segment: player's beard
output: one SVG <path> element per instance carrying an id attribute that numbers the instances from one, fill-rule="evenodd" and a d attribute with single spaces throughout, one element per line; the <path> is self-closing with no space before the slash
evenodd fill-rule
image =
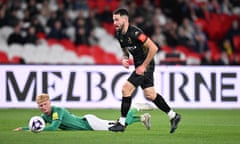
<path id="1" fill-rule="evenodd" d="M 124 23 L 122 25 L 121 24 L 117 30 L 119 32 L 123 33 Z"/>

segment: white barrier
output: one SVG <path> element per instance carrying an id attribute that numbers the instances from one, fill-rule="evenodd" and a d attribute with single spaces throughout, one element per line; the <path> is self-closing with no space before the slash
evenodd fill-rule
<path id="1" fill-rule="evenodd" d="M 71 108 L 120 108 L 121 102 L 121 88 L 133 68 L 129 70 L 124 69 L 122 66 L 106 66 L 84 65 L 0 65 L 0 108 L 36 108 L 35 100 L 35 96 L 43 92 L 50 94 L 53 104 Z M 173 108 L 240 108 L 240 67 L 224 67 L 217 66 L 211 67 L 189 66 L 156 66 L 155 77 L 155 85 L 156 91 L 160 93 Z M 150 102 L 145 99 L 142 92 L 139 87 L 134 96 L 133 102 Z"/>

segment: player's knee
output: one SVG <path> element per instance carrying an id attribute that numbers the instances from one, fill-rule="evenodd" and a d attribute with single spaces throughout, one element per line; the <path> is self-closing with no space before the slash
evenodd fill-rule
<path id="1" fill-rule="evenodd" d="M 134 89 L 132 86 L 127 83 L 125 83 L 122 88 L 122 92 L 123 96 L 131 96 L 132 93 Z"/>
<path id="2" fill-rule="evenodd" d="M 155 100 L 154 99 L 153 95 L 145 95 L 146 99 L 150 100 L 151 101 Z"/>
<path id="3" fill-rule="evenodd" d="M 145 92 L 145 94 L 144 94 L 147 99 L 151 101 L 153 101 L 156 97 L 156 93 L 154 92 L 149 91 L 151 92 Z"/>

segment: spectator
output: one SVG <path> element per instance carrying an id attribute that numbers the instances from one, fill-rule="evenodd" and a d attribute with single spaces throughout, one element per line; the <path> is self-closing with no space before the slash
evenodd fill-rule
<path id="1" fill-rule="evenodd" d="M 15 44 L 22 44 L 23 46 L 24 42 L 24 38 L 21 33 L 22 25 L 23 27 L 23 22 L 21 21 L 19 21 L 14 28 L 14 29 L 13 33 L 10 34 L 7 40 L 8 45 Z"/>
<path id="2" fill-rule="evenodd" d="M 5 17 L 6 25 L 13 27 L 19 22 L 19 19 L 17 17 L 17 9 L 15 8 L 11 8 L 13 9 L 7 9 L 6 16 Z"/>
<path id="3" fill-rule="evenodd" d="M 86 32 L 84 28 L 85 27 L 78 27 L 77 31 L 76 29 L 75 40 L 75 45 L 87 44 L 88 46 L 90 44 L 88 40 L 88 37 L 86 36 Z"/>
<path id="4" fill-rule="evenodd" d="M 190 19 L 186 17 L 184 18 L 183 19 L 183 20 L 180 26 L 179 25 L 179 29 L 184 29 L 186 32 L 186 34 L 189 39 L 193 39 L 193 36 L 192 36 L 194 32 L 194 25 L 190 20 Z"/>
<path id="5" fill-rule="evenodd" d="M 52 11 L 49 18 L 48 19 L 46 24 L 47 28 L 48 26 L 51 30 L 54 26 L 54 24 L 56 20 L 58 20 L 57 16 L 57 12 L 56 11 Z"/>
<path id="6" fill-rule="evenodd" d="M 5 17 L 6 11 L 6 5 L 1 5 L 0 3 L 0 28 L 6 25 Z"/>
<path id="7" fill-rule="evenodd" d="M 31 26 L 28 28 L 27 34 L 25 38 L 25 44 L 34 44 L 35 45 L 39 43 L 37 36 L 36 37 L 36 32 L 35 27 Z"/>
<path id="8" fill-rule="evenodd" d="M 208 54 L 209 54 L 209 48 L 207 42 L 207 37 L 205 33 L 204 33 L 202 29 L 202 25 L 200 24 L 196 24 L 195 27 L 196 27 L 195 31 L 193 35 L 195 41 L 195 45 L 193 50 L 199 54 L 202 55 L 202 60 L 203 64 L 209 64 L 209 63 L 211 60 Z"/>
<path id="9" fill-rule="evenodd" d="M 59 40 L 66 39 L 67 38 L 68 40 L 68 38 L 63 29 L 62 30 L 62 26 L 61 21 L 57 20 L 56 22 L 55 20 L 54 26 L 50 31 L 47 37 L 48 39 L 52 39 L 50 38 Z"/>
<path id="10" fill-rule="evenodd" d="M 24 10 L 24 15 L 23 19 L 24 25 L 28 25 L 29 26 L 31 22 L 30 14 L 28 10 L 26 10 L 28 9 Z"/>
<path id="11" fill-rule="evenodd" d="M 68 12 L 64 12 L 61 18 L 60 18 L 62 25 L 63 28 L 66 29 L 73 26 L 73 22 L 71 18 L 69 16 Z"/>
<path id="12" fill-rule="evenodd" d="M 85 32 L 87 36 L 88 36 L 92 27 L 92 23 L 91 25 L 90 21 L 86 21 L 88 20 L 84 15 L 84 11 L 79 11 L 78 16 L 77 16 L 75 20 L 74 18 L 73 24 L 76 29 L 76 30 L 80 27 L 84 27 L 85 28 Z"/>
<path id="13" fill-rule="evenodd" d="M 45 34 L 46 33 L 43 25 L 42 25 L 37 17 L 33 17 L 31 20 L 30 26 L 31 24 L 34 28 L 35 27 L 36 34 L 40 33 L 44 33 Z"/>
<path id="14" fill-rule="evenodd" d="M 160 26 L 155 26 L 155 30 L 152 36 L 152 40 L 160 47 L 166 45 L 167 44 L 165 35 L 163 34 L 162 29 Z"/>
<path id="15" fill-rule="evenodd" d="M 188 37 L 187 32 L 187 30 L 185 29 L 179 29 L 178 32 L 178 45 L 181 45 L 186 47 L 190 49 L 193 49 L 195 44 L 193 39 Z"/>
<path id="16" fill-rule="evenodd" d="M 169 19 L 167 23 L 165 29 L 166 27 L 166 31 L 164 33 L 166 37 L 167 44 L 172 47 L 174 47 L 178 45 L 178 37 L 177 30 L 178 26 L 177 23 L 172 20 Z"/>
<path id="17" fill-rule="evenodd" d="M 48 18 L 50 16 L 51 12 L 51 10 L 49 6 L 49 0 L 43 0 L 42 7 L 40 11 L 41 16 L 45 17 L 43 18 Z"/>
<path id="18" fill-rule="evenodd" d="M 102 23 L 106 22 L 107 23 L 112 23 L 112 11 L 110 10 L 110 6 L 109 5 L 105 5 L 104 9 L 100 14 L 100 22 Z"/>
<path id="19" fill-rule="evenodd" d="M 193 49 L 195 44 L 194 41 L 193 35 L 194 31 L 194 27 L 193 25 L 187 17 L 185 18 L 183 18 L 183 22 L 182 23 L 178 28 L 179 41 L 178 43 L 179 45 L 183 45 L 189 48 Z"/>
<path id="20" fill-rule="evenodd" d="M 96 31 L 92 30 L 91 29 L 90 34 L 88 38 L 89 45 L 98 45 L 99 41 L 99 39 L 95 36 L 95 32 Z"/>
<path id="21" fill-rule="evenodd" d="M 159 22 L 160 26 L 164 27 L 167 22 L 167 18 L 160 8 L 156 8 L 155 11 L 154 17 L 156 17 Z"/>
<path id="22" fill-rule="evenodd" d="M 233 37 L 237 35 L 240 35 L 240 28 L 238 20 L 234 20 L 232 23 L 232 25 L 230 29 L 229 29 L 223 42 L 223 46 L 228 55 L 230 55 L 234 53 L 235 53 L 235 49 L 233 43 Z"/>
<path id="23" fill-rule="evenodd" d="M 37 5 L 36 0 L 29 0 L 27 8 L 28 12 L 29 10 L 30 18 L 31 18 L 36 16 L 40 13 L 37 7 Z"/>

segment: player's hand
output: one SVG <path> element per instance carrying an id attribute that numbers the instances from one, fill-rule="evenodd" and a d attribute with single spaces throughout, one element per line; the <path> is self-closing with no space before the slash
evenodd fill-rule
<path id="1" fill-rule="evenodd" d="M 122 65 L 126 68 L 128 69 L 129 67 L 129 59 L 127 58 L 123 58 L 122 61 Z"/>
<path id="2" fill-rule="evenodd" d="M 13 129 L 13 131 L 22 131 L 23 130 L 22 127 L 18 127 L 18 128 Z"/>
<path id="3" fill-rule="evenodd" d="M 141 65 L 137 67 L 136 70 L 136 74 L 140 75 L 144 75 L 144 73 L 146 69 L 147 68 L 143 65 Z"/>

